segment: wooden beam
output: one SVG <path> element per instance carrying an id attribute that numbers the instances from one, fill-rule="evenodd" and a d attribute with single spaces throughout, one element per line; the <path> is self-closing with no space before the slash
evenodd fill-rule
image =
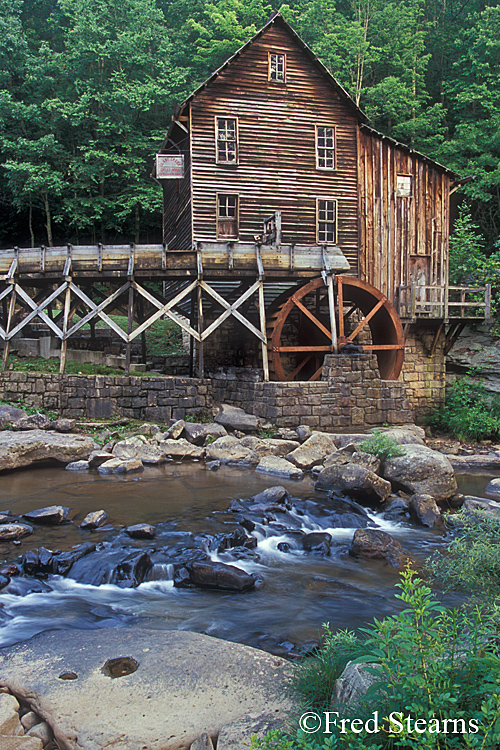
<path id="1" fill-rule="evenodd" d="M 3 373 L 6 368 L 8 361 L 10 342 L 9 337 L 9 333 L 15 309 L 16 301 L 16 292 L 15 285 L 13 285 L 11 295 L 9 302 L 9 307 L 8 314 L 5 331 L 5 341 L 2 360 L 2 365 L 1 369 Z"/>

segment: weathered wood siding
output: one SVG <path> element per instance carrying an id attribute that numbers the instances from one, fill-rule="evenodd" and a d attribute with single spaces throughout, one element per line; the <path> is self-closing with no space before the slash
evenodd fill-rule
<path id="1" fill-rule="evenodd" d="M 378 288 L 392 301 L 396 301 L 400 284 L 407 285 L 414 282 L 421 286 L 446 284 L 448 271 L 449 206 L 450 175 L 434 163 L 361 125 L 359 133 L 360 257 L 360 278 Z M 396 195 L 397 175 L 407 175 L 412 177 L 412 190 L 410 198 Z"/>
<path id="2" fill-rule="evenodd" d="M 191 191 L 191 163 L 190 136 L 180 128 L 176 127 L 171 136 L 176 140 L 177 148 L 172 144 L 167 148 L 163 149 L 160 153 L 183 154 L 185 170 L 183 179 L 163 180 L 163 239 L 172 249 L 183 250 L 191 249 L 192 245 Z M 184 125 L 189 128 L 187 120 Z"/>
<path id="3" fill-rule="evenodd" d="M 338 208 L 338 244 L 351 264 L 352 272 L 358 273 L 357 117 L 341 93 L 337 93 L 289 34 L 277 24 L 273 24 L 191 101 L 192 145 L 193 241 L 212 241 L 216 239 L 216 193 L 238 193 L 240 205 L 239 241 L 251 242 L 262 233 L 264 219 L 275 211 L 282 211 L 283 243 L 316 244 L 316 202 L 318 198 L 336 199 Z M 215 116 L 238 118 L 239 138 L 239 165 L 221 165 L 216 163 L 215 140 Z M 336 171 L 316 169 L 315 125 L 336 127 Z M 268 52 L 286 54 L 286 83 L 268 82 Z"/>

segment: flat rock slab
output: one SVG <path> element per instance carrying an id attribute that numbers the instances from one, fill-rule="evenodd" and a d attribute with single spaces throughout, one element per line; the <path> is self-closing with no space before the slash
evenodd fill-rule
<path id="1" fill-rule="evenodd" d="M 27 432 L 19 432 L 8 430 L 0 432 L 0 470 L 13 469 L 30 465 L 35 462 L 50 459 L 54 459 L 62 463 L 67 463 L 88 458 L 91 452 L 99 447 L 90 437 L 82 435 L 65 434 L 44 430 L 35 429 Z"/>
<path id="2" fill-rule="evenodd" d="M 276 715 L 291 709 L 291 699 L 287 695 L 290 678 L 290 665 L 283 659 L 249 647 L 190 632 L 110 628 L 90 631 L 67 630 L 44 633 L 25 643 L 0 650 L 0 683 L 9 687 L 15 695 L 28 700 L 31 708 L 51 724 L 61 750 L 100 750 L 106 746 L 117 750 L 186 750 L 204 731 L 210 736 L 218 735 L 222 727 L 245 716 L 267 713 Z M 106 660 L 129 656 L 140 664 L 136 672 L 112 679 L 101 671 Z M 61 680 L 58 675 L 69 670 L 78 674 L 77 680 Z"/>

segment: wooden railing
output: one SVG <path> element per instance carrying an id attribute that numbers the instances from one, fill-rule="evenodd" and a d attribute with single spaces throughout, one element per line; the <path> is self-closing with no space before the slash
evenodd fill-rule
<path id="1" fill-rule="evenodd" d="M 397 308 L 401 318 L 406 319 L 484 319 L 489 319 L 491 315 L 491 284 L 480 287 L 447 285 L 441 286 L 421 285 L 413 283 L 409 285 L 400 285 Z"/>

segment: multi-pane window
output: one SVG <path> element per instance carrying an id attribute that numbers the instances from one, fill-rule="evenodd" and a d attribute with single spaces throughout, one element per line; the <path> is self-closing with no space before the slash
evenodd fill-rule
<path id="1" fill-rule="evenodd" d="M 220 163 L 237 163 L 238 157 L 238 127 L 236 118 L 228 118 L 216 117 L 216 160 Z"/>
<path id="2" fill-rule="evenodd" d="M 238 222 L 239 204 L 238 195 L 234 194 L 225 194 L 217 193 L 217 238 L 223 238 L 234 239 L 238 237 Z"/>
<path id="3" fill-rule="evenodd" d="M 269 80 L 279 82 L 285 82 L 285 66 L 286 58 L 284 54 L 269 53 Z"/>
<path id="4" fill-rule="evenodd" d="M 326 169 L 335 170 L 335 128 L 331 127 L 317 126 L 316 131 L 316 153 L 317 167 L 321 169 Z"/>
<path id="5" fill-rule="evenodd" d="M 318 244 L 333 243 L 337 241 L 336 235 L 337 235 L 336 227 L 337 221 L 337 201 L 333 199 L 317 199 L 317 238 Z"/>

